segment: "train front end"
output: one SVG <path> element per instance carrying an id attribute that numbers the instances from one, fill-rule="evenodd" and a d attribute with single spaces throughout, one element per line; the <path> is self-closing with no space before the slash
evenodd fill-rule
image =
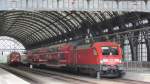
<path id="1" fill-rule="evenodd" d="M 8 61 L 10 65 L 12 65 L 16 66 L 20 64 L 21 60 L 21 58 L 20 53 L 16 52 L 12 52 L 9 56 L 10 56 Z"/>
<path id="2" fill-rule="evenodd" d="M 99 62 L 100 66 L 99 67 L 100 75 L 104 77 L 120 77 L 124 75 L 123 65 L 122 58 L 122 50 L 120 46 L 118 45 L 120 44 L 109 42 L 105 42 L 101 43 L 98 43 L 100 44 L 96 46 L 97 50 L 99 54 Z"/>

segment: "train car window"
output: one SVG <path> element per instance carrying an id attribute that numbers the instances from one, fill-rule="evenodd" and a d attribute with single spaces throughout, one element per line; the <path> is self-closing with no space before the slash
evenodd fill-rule
<path id="1" fill-rule="evenodd" d="M 58 47 L 53 48 L 49 49 L 52 51 L 50 52 L 57 52 L 58 51 Z"/>
<path id="2" fill-rule="evenodd" d="M 118 48 L 116 47 L 111 47 L 105 46 L 107 47 L 101 47 L 102 51 L 102 55 L 118 55 Z"/>
<path id="3" fill-rule="evenodd" d="M 64 53 L 60 53 L 59 55 L 61 60 L 64 60 L 65 58 L 65 57 Z"/>
<path id="4" fill-rule="evenodd" d="M 76 47 L 79 49 L 86 49 L 91 47 L 91 44 L 84 44 L 86 45 L 80 45 Z"/>

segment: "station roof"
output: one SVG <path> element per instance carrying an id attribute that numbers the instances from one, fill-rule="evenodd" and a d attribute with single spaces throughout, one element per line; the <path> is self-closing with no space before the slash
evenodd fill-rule
<path id="1" fill-rule="evenodd" d="M 50 45 L 56 43 L 63 42 L 65 41 L 84 37 L 87 33 L 87 29 L 89 29 L 93 36 L 98 36 L 103 34 L 119 32 L 129 29 L 127 28 L 132 26 L 132 24 L 136 24 L 136 26 L 141 26 L 140 24 L 150 23 L 149 22 L 150 14 L 145 12 L 146 13 L 136 12 L 121 12 L 103 11 L 105 12 L 98 11 L 94 11 L 90 12 L 86 11 L 0 11 L 0 35 L 3 36 L 7 36 L 12 37 L 19 41 L 28 49 L 30 49 L 40 47 L 46 45 Z M 138 24 L 136 23 L 134 22 L 138 22 Z M 135 26 L 132 28 L 136 28 Z"/>

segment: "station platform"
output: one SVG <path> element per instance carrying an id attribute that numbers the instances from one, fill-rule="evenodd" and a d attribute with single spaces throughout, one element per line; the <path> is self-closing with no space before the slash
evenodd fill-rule
<path id="1" fill-rule="evenodd" d="M 124 75 L 123 79 L 136 80 L 137 81 L 150 82 L 150 72 L 146 72 L 142 73 L 138 72 L 126 72 L 125 77 Z"/>
<path id="2" fill-rule="evenodd" d="M 20 78 L 5 70 L 1 68 L 0 69 L 0 84 L 31 84 L 26 81 Z"/>

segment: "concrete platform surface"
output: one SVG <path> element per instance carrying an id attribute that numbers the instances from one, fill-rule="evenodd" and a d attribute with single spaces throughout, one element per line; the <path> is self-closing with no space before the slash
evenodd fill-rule
<path id="1" fill-rule="evenodd" d="M 124 79 L 135 80 L 139 81 L 150 82 L 150 73 L 145 73 L 131 72 L 126 72 L 126 75 L 122 78 Z"/>
<path id="2" fill-rule="evenodd" d="M 5 69 L 0 68 L 0 84 L 31 84 L 26 81 L 16 76 L 9 72 L 4 70 Z"/>

